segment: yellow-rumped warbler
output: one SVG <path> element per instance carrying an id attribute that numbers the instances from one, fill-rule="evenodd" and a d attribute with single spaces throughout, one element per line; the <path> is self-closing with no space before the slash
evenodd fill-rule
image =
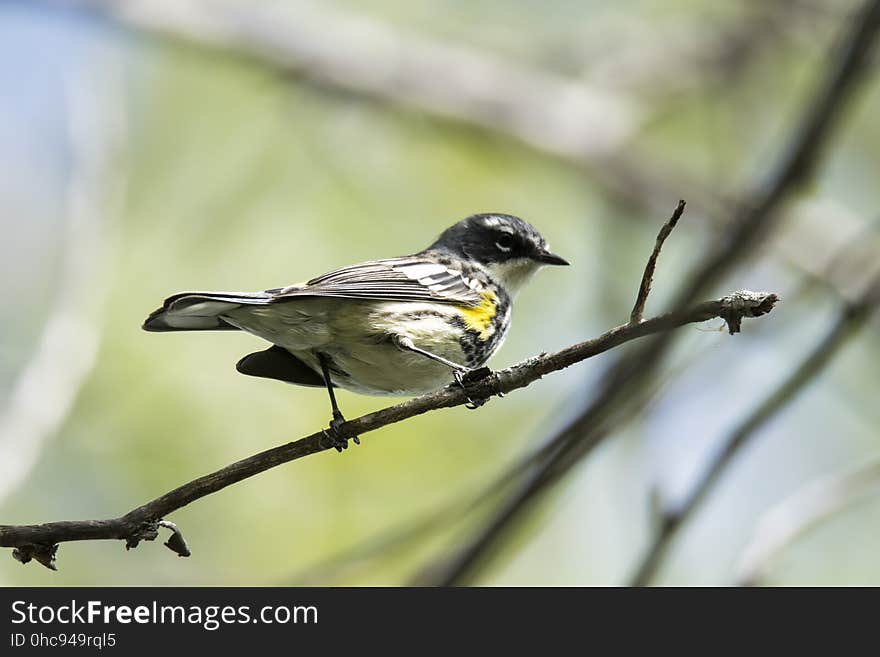
<path id="1" fill-rule="evenodd" d="M 170 297 L 142 325 L 147 331 L 245 330 L 274 344 L 269 349 L 247 355 L 236 364 L 240 373 L 301 385 L 328 387 L 332 410 L 329 435 L 340 452 L 348 442 L 337 437 L 335 430 L 344 420 L 335 400 L 334 386 L 370 395 L 414 395 L 437 389 L 447 382 L 450 369 L 462 386 L 462 375 L 485 364 L 502 343 L 509 328 L 512 296 L 543 265 L 568 265 L 566 261 L 548 250 L 545 239 L 528 223 L 513 215 L 489 213 L 470 216 L 447 229 L 429 248 L 410 256 L 366 262 L 339 269 L 300 284 L 253 293 L 229 292 L 183 292 Z"/>

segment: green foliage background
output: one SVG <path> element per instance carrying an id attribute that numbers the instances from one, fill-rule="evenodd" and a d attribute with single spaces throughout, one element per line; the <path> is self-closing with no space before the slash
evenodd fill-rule
<path id="1" fill-rule="evenodd" d="M 449 224 L 475 211 L 507 211 L 531 220 L 574 266 L 544 271 L 517 301 L 512 334 L 493 365 L 498 367 L 593 336 L 626 319 L 644 262 L 663 218 L 617 204 L 588 173 L 507 139 L 280 75 L 252 60 L 188 45 L 99 29 L 125 61 L 130 107 L 124 209 L 111 223 L 109 282 L 98 361 L 72 412 L 24 485 L 0 505 L 0 521 L 7 524 L 117 515 L 196 476 L 258 451 L 310 433 L 329 419 L 323 392 L 238 376 L 233 363 L 261 343 L 244 333 L 147 335 L 138 326 L 167 294 L 184 289 L 259 289 L 292 283 L 349 262 L 419 250 Z M 266 473 L 174 513 L 195 554 L 179 560 L 156 541 L 127 554 L 117 542 L 62 545 L 57 573 L 0 559 L 0 582 L 7 584 L 396 584 L 459 541 L 472 522 L 454 523 L 427 540 L 344 567 L 311 572 L 311 566 L 384 529 L 424 515 L 482 485 L 544 439 L 585 398 L 609 360 L 603 356 L 472 412 L 460 408 L 434 413 L 364 436 L 363 445 L 340 455 L 330 451 Z M 741 287 L 781 289 L 785 301 L 776 314 L 733 339 L 717 331 L 688 327 L 672 364 L 667 397 L 604 445 L 528 522 L 480 581 L 493 584 L 608 584 L 622 581 L 647 534 L 649 495 L 655 484 L 679 494 L 732 422 L 770 387 L 822 332 L 836 301 L 818 287 L 786 300 L 798 276 L 768 253 L 756 267 L 738 272 L 724 291 Z M 723 581 L 759 512 L 813 477 L 877 454 L 877 325 L 836 361 L 828 375 L 769 427 L 758 448 L 748 451 L 673 556 L 663 581 L 696 585 Z M 795 39 L 776 45 L 732 81 L 712 80 L 658 101 L 645 93 L 653 117 L 632 147 L 640 156 L 664 162 L 727 193 L 765 172 L 814 80 L 837 21 L 817 20 L 816 40 Z M 644 3 L 554 3 L 343 3 L 407 29 L 490 48 L 511 58 L 576 74 L 570 53 L 607 25 L 688 29 L 735 22 L 757 7 L 748 3 L 642 2 Z M 879 583 L 879 504 L 867 501 L 811 534 L 786 556 L 778 570 L 778 583 Z M 869 221 L 876 210 L 878 90 L 873 81 L 861 96 L 811 197 L 832 199 Z M 5 390 L 26 358 L 52 297 L 53 223 L 48 219 L 40 257 L 33 259 L 28 281 L 3 286 L 16 308 L 2 310 Z M 657 311 L 713 235 L 704 220 L 688 214 L 664 253 L 650 306 Z M 348 417 L 378 408 L 388 401 L 340 393 Z M 15 20 L 62 21 L 48 11 Z M 669 189 L 668 208 L 689 189 Z M 851 4 L 828 4 L 841 17 Z"/>

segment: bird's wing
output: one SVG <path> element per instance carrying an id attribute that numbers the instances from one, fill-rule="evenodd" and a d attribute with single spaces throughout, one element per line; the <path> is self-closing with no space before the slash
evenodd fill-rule
<path id="1" fill-rule="evenodd" d="M 323 377 L 312 369 L 308 365 L 285 349 L 276 345 L 274 345 L 268 349 L 247 355 L 237 363 L 236 368 L 239 372 L 251 376 L 274 379 L 294 384 L 315 387 L 324 387 L 325 383 Z"/>
<path id="2" fill-rule="evenodd" d="M 298 298 L 311 296 L 398 301 L 427 301 L 465 305 L 477 305 L 481 300 L 479 283 L 453 267 L 416 256 L 366 262 L 341 268 L 313 279 L 304 284 L 266 291 L 272 298 L 271 303 L 283 302 Z"/>

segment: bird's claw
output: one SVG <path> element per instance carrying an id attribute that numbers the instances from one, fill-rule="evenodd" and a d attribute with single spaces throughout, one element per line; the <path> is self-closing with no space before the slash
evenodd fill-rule
<path id="1" fill-rule="evenodd" d="M 334 412 L 333 418 L 330 422 L 328 429 L 323 430 L 324 436 L 330 441 L 330 445 L 340 452 L 348 448 L 348 439 L 341 437 L 339 431 L 341 427 L 346 421 L 343 415 L 339 412 Z M 350 438 L 356 445 L 360 445 L 360 441 L 358 436 L 354 436 Z"/>
<path id="2" fill-rule="evenodd" d="M 473 410 L 482 406 L 490 399 L 486 398 L 475 398 L 472 394 L 472 385 L 484 379 L 491 374 L 491 370 L 487 366 L 468 370 L 455 370 L 453 374 L 456 382 L 464 392 L 468 401 L 466 408 Z"/>

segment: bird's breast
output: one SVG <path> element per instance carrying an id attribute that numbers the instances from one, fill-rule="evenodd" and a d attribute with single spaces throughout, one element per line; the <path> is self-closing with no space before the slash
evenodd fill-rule
<path id="1" fill-rule="evenodd" d="M 363 394 L 380 395 L 414 395 L 437 389 L 453 381 L 450 367 L 419 354 L 403 350 L 394 343 L 393 336 L 407 336 L 418 347 L 456 363 L 474 368 L 483 365 L 501 345 L 509 327 L 510 305 L 505 296 L 485 291 L 481 302 L 475 306 L 458 306 L 444 303 L 359 301 L 329 303 L 325 301 L 305 304 L 294 302 L 279 309 L 284 313 L 265 317 L 252 314 L 238 320 L 248 330 L 285 348 L 320 373 L 316 352 L 326 353 L 332 361 L 333 381 L 339 387 Z"/>

